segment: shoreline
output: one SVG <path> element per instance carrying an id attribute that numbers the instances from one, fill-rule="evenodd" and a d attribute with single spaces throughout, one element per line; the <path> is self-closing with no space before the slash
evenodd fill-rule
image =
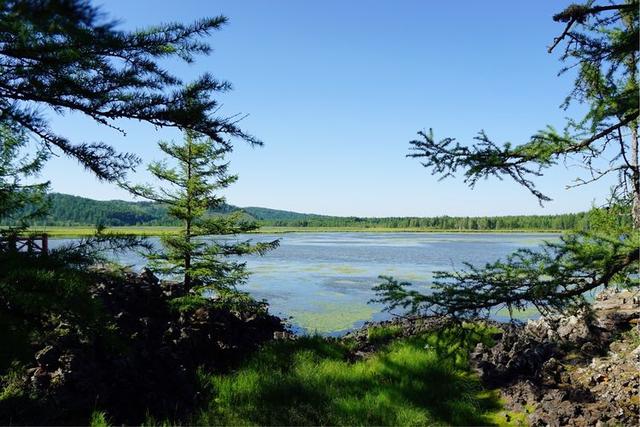
<path id="1" fill-rule="evenodd" d="M 568 230 L 540 229 L 475 230 L 417 228 L 349 227 L 278 227 L 266 226 L 246 234 L 277 234 L 300 233 L 394 233 L 420 233 L 443 234 L 560 234 Z M 91 236 L 95 233 L 95 229 L 87 226 L 45 226 L 29 228 L 28 233 L 45 233 L 54 238 L 62 238 L 85 237 Z M 169 226 L 118 226 L 105 228 L 105 232 L 111 232 L 149 237 L 176 234 L 181 227 Z"/>

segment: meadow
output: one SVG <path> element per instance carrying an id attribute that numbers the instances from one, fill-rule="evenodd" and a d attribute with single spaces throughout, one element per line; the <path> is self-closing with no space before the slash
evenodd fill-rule
<path id="1" fill-rule="evenodd" d="M 425 233 L 468 233 L 475 234 L 494 233 L 498 234 L 519 233 L 559 233 L 563 231 L 552 229 L 524 229 L 502 230 L 471 230 L 424 228 L 416 227 L 403 227 L 399 228 L 383 227 L 318 227 L 264 226 L 253 233 L 261 234 L 304 233 L 343 232 L 408 233 L 420 232 Z M 42 226 L 29 228 L 28 233 L 45 233 L 52 237 L 87 237 L 95 234 L 97 228 L 86 226 Z M 104 228 L 109 232 L 141 236 L 159 236 L 179 233 L 180 227 L 174 226 L 116 226 Z"/>

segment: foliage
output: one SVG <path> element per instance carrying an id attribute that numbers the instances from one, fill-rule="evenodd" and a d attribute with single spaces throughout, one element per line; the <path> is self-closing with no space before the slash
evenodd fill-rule
<path id="1" fill-rule="evenodd" d="M 570 155 L 579 155 L 591 174 L 589 179 L 579 179 L 576 184 L 580 185 L 597 180 L 611 173 L 619 173 L 620 180 L 615 191 L 621 200 L 640 193 L 637 155 L 637 119 L 639 114 L 637 77 L 638 45 L 638 0 L 630 0 L 625 3 L 603 7 L 591 7 L 592 2 L 582 5 L 573 5 L 553 18 L 557 21 L 569 22 L 566 29 L 554 43 L 554 47 L 564 38 L 568 39 L 562 61 L 574 61 L 562 71 L 578 67 L 578 75 L 572 92 L 565 102 L 565 106 L 574 100 L 589 103 L 589 110 L 582 120 L 569 120 L 563 134 L 550 127 L 537 133 L 526 143 L 515 146 L 509 143 L 499 146 L 482 130 L 476 138 L 477 143 L 471 146 L 463 145 L 448 137 L 436 142 L 432 131 L 418 133 L 420 138 L 410 142 L 412 151 L 409 157 L 419 158 L 424 166 L 443 179 L 463 170 L 465 182 L 473 186 L 481 179 L 493 176 L 500 178 L 509 177 L 526 188 L 542 202 L 551 199 L 537 189 L 532 179 L 542 175 L 542 171 Z M 595 163 L 608 148 L 617 150 L 609 167 L 603 170 Z M 581 30 L 569 31 L 576 24 Z"/>
<path id="2" fill-rule="evenodd" d="M 367 341 L 376 344 L 383 343 L 389 341 L 402 333 L 402 329 L 400 326 L 394 325 L 389 326 L 377 326 L 371 327 L 367 329 Z"/>
<path id="3" fill-rule="evenodd" d="M 221 215 L 239 211 L 245 221 L 255 222 L 262 227 L 294 227 L 308 230 L 338 228 L 400 230 L 449 230 L 472 231 L 521 230 L 559 230 L 586 229 L 589 225 L 585 213 L 578 213 L 551 215 L 529 215 L 482 217 L 453 217 L 449 216 L 431 217 L 389 217 L 383 218 L 339 217 L 300 213 L 263 208 L 248 207 L 242 208 L 222 203 L 218 208 L 207 210 L 209 215 Z M 98 224 L 111 227 L 142 226 L 179 226 L 180 221 L 170 216 L 166 206 L 159 203 L 148 201 L 133 202 L 116 200 L 100 201 L 64 194 L 52 193 L 47 195 L 48 215 L 38 219 L 31 219 L 28 223 L 36 227 L 47 226 L 92 226 Z M 0 225 L 16 225 L 16 221 L 0 218 Z M 621 215 L 619 220 L 630 224 L 630 217 Z M 27 206 L 23 212 L 31 212 Z"/>
<path id="4" fill-rule="evenodd" d="M 139 225 L 146 225 L 150 226 L 163 225 L 177 226 L 180 222 L 169 216 L 166 207 L 157 203 L 145 201 L 133 202 L 115 200 L 101 201 L 64 194 L 52 193 L 47 196 L 51 206 L 47 217 L 41 220 L 31 222 L 35 225 L 59 225 L 63 226 L 80 225 L 126 226 Z"/>
<path id="5" fill-rule="evenodd" d="M 90 422 L 89 423 L 90 427 L 109 427 L 109 424 L 108 419 L 105 412 L 101 411 L 94 411 L 91 416 Z"/>
<path id="6" fill-rule="evenodd" d="M 49 186 L 49 182 L 26 184 L 22 181 L 35 177 L 39 173 L 47 156 L 45 152 L 39 151 L 32 156 L 22 155 L 21 151 L 25 151 L 28 141 L 27 136 L 23 129 L 8 122 L 0 122 L 0 218 L 9 222 L 18 229 L 24 228 L 26 224 L 43 215 L 46 209 L 45 194 Z"/>
<path id="7" fill-rule="evenodd" d="M 512 314 L 514 310 L 525 310 L 531 304 L 541 312 L 559 311 L 584 305 L 586 292 L 602 286 L 618 285 L 623 286 L 637 286 L 638 253 L 640 246 L 640 235 L 628 229 L 624 237 L 613 237 L 608 233 L 578 232 L 563 235 L 558 242 L 546 242 L 540 249 L 520 249 L 503 260 L 479 267 L 466 263 L 467 270 L 454 272 L 435 271 L 432 293 L 424 294 L 411 289 L 410 283 L 400 282 L 390 277 L 380 277 L 384 281 L 374 288 L 380 297 L 374 301 L 385 304 L 388 310 L 400 307 L 425 314 L 472 318 L 505 308 Z"/>
<path id="8" fill-rule="evenodd" d="M 121 119 L 135 119 L 160 127 L 172 127 L 200 132 L 207 135 L 221 145 L 229 145 L 227 138 L 234 137 L 259 145 L 260 141 L 242 131 L 237 125 L 238 117 L 217 117 L 219 103 L 211 97 L 230 88 L 230 84 L 206 73 L 188 84 L 160 65 L 171 58 L 191 63 L 196 55 L 209 54 L 212 48 L 201 39 L 226 23 L 226 17 L 203 18 L 191 24 L 171 23 L 130 31 L 118 30 L 116 21 L 108 20 L 102 10 L 86 0 L 10 0 L 0 2 L 0 115 L 2 121 L 10 121 L 32 133 L 46 149 L 56 148 L 77 160 L 101 180 L 120 180 L 128 170 L 140 161 L 134 154 L 119 153 L 106 142 L 89 142 L 75 143 L 51 129 L 47 113 L 51 111 L 61 114 L 72 112 L 79 113 L 101 124 L 124 133 L 118 126 Z"/>
<path id="9" fill-rule="evenodd" d="M 388 217 L 384 218 L 312 216 L 296 219 L 283 219 L 260 220 L 259 223 L 264 226 L 291 227 L 298 227 L 308 229 L 338 227 L 342 228 L 346 227 L 356 229 L 383 229 L 391 231 L 395 229 L 410 230 L 485 231 L 510 230 L 565 230 L 585 227 L 584 213 L 574 213 L 572 214 L 546 215 L 529 215 L 482 217 L 455 217 L 449 216 L 427 217 Z M 245 208 L 244 211 L 253 215 L 251 208 Z"/>
<path id="10" fill-rule="evenodd" d="M 86 240 L 68 252 L 53 251 L 49 256 L 41 256 L 18 252 L 12 245 L 0 247 L 0 333 L 3 344 L 0 353 L 0 372 L 17 360 L 26 360 L 30 355 L 29 350 L 32 343 L 46 339 L 44 331 L 54 329 L 58 323 L 81 324 L 88 327 L 94 322 L 96 305 L 87 294 L 87 275 L 85 270 L 89 263 L 91 248 L 99 243 L 94 240 Z M 47 155 L 41 150 L 30 156 L 21 154 L 28 148 L 28 135 L 20 126 L 5 120 L 0 123 L 0 218 L 10 220 L 15 227 L 0 230 L 0 238 L 11 238 L 23 231 L 28 222 L 44 214 L 46 210 L 45 194 L 49 183 L 24 184 L 24 180 L 31 180 L 39 173 Z M 104 244 L 106 236 L 100 236 Z"/>
<path id="11" fill-rule="evenodd" d="M 210 46 L 202 40 L 227 22 L 225 17 L 203 18 L 189 25 L 171 23 L 130 31 L 120 30 L 118 22 L 111 20 L 88 0 L 10 0 L 0 2 L 0 218 L 6 224 L 22 227 L 42 213 L 39 203 L 43 201 L 48 184 L 29 184 L 49 155 L 61 152 L 72 157 L 101 180 L 120 181 L 139 161 L 136 155 L 118 152 L 107 142 L 78 142 L 56 132 L 50 121 L 51 114 L 79 114 L 123 134 L 120 124 L 133 119 L 158 127 L 168 127 L 205 135 L 223 150 L 229 150 L 234 137 L 254 145 L 261 145 L 260 141 L 242 131 L 237 124 L 241 117 L 219 117 L 220 104 L 212 97 L 230 89 L 230 84 L 205 73 L 193 82 L 185 82 L 162 66 L 174 58 L 192 62 L 196 55 L 211 53 Z M 55 413 L 71 413 L 78 408 L 56 395 L 54 382 L 32 386 L 22 368 L 33 365 L 35 350 L 62 351 L 74 371 L 81 359 L 75 351 L 108 365 L 116 352 L 122 350 L 131 353 L 119 364 L 125 371 L 135 365 L 133 356 L 148 337 L 129 333 L 124 340 L 132 347 L 115 349 L 119 319 L 123 312 L 105 314 L 113 308 L 100 302 L 98 293 L 105 288 L 104 281 L 118 274 L 95 264 L 110 262 L 100 254 L 114 252 L 140 247 L 140 238 L 107 234 L 97 220 L 98 230 L 95 236 L 50 252 L 36 255 L 3 248 L 0 252 L 0 398 L 2 415 L 21 412 L 29 419 L 55 419 Z M 57 371 L 79 400 L 86 398 L 95 404 L 102 395 L 90 395 L 81 379 L 61 368 Z M 220 262 L 218 273 L 229 282 L 238 280 L 239 273 L 228 278 L 227 274 L 240 265 Z M 95 412 L 90 422 L 95 425 L 108 425 L 105 413 Z M 51 411 L 37 411 L 21 404 L 31 399 L 34 408 L 42 408 L 53 403 L 61 406 Z M 35 144 L 32 157 L 21 157 L 20 152 L 29 141 Z M 242 253 L 229 246 L 217 245 L 223 255 Z M 109 373 L 88 363 L 99 377 Z M 26 390 L 34 390 L 34 396 L 18 396 Z M 232 223 L 226 219 L 219 227 L 227 227 Z M 183 362 L 173 372 L 186 369 Z M 92 386 L 111 382 L 93 381 Z M 192 273 L 199 278 L 203 273 L 197 270 Z M 106 387 L 117 388 L 117 380 Z M 143 370 L 154 369 L 147 363 Z"/>
<path id="12" fill-rule="evenodd" d="M 348 347 L 338 341 L 330 341 L 317 337 L 305 337 L 293 342 L 278 342 L 266 347 L 234 374 L 214 376 L 203 374 L 203 378 L 210 386 L 211 399 L 209 405 L 193 420 L 195 424 L 210 425 L 424 425 L 432 424 L 487 425 L 490 412 L 499 409 L 495 397 L 482 392 L 479 382 L 468 370 L 467 354 L 478 341 L 458 346 L 457 335 L 443 333 L 396 341 L 385 347 L 371 357 L 350 363 Z M 481 339 L 487 339 L 486 332 L 482 332 Z M 455 352 L 445 351 L 455 346 Z"/>
<path id="13" fill-rule="evenodd" d="M 588 184 L 612 173 L 618 173 L 618 181 L 612 190 L 611 202 L 604 209 L 594 208 L 588 215 L 586 228 L 562 236 L 560 243 L 547 243 L 538 250 L 520 249 L 505 260 L 477 267 L 467 263 L 465 271 L 435 272 L 432 293 L 424 294 L 412 289 L 409 283 L 401 283 L 389 277 L 382 277 L 383 282 L 375 287 L 378 294 L 376 301 L 385 303 L 388 309 L 402 307 L 411 311 L 434 315 L 446 315 L 463 318 L 489 314 L 492 309 L 524 310 L 532 305 L 542 312 L 574 309 L 585 304 L 585 292 L 612 285 L 637 286 L 640 244 L 640 169 L 638 165 L 638 79 L 637 72 L 638 50 L 638 0 L 629 0 L 623 3 L 600 6 L 593 2 L 570 6 L 553 18 L 566 24 L 565 31 L 554 41 L 550 51 L 566 40 L 566 47 L 561 59 L 572 63 L 562 71 L 578 67 L 577 79 L 565 105 L 575 100 L 589 104 L 588 113 L 580 120 L 569 120 L 562 135 L 550 127 L 536 134 L 526 143 L 516 146 L 507 143 L 500 147 L 481 131 L 477 143 L 469 147 L 458 143 L 451 137 L 436 142 L 432 132 L 419 132 L 422 139 L 411 142 L 411 157 L 421 158 L 423 165 L 444 179 L 463 169 L 465 182 L 473 186 L 478 180 L 492 176 L 511 178 L 529 190 L 541 203 L 551 199 L 536 189 L 533 179 L 545 169 L 570 156 L 580 156 L 590 174 L 589 179 L 578 179 L 575 185 Z M 612 152 L 613 158 L 603 170 L 598 162 Z"/>
<path id="14" fill-rule="evenodd" d="M 76 327 L 90 328 L 98 318 L 99 307 L 90 297 L 88 289 L 90 275 L 81 269 L 67 265 L 67 256 L 61 252 L 54 252 L 48 257 L 35 257 L 20 253 L 0 253 L 0 261 L 4 267 L 0 273 L 0 317 L 2 321 L 3 341 L 14 345 L 2 345 L 2 365 L 0 369 L 4 369 L 10 361 L 33 356 L 29 352 L 31 343 L 46 341 L 46 334 L 56 330 L 59 324 Z"/>
<path id="15" fill-rule="evenodd" d="M 217 209 L 223 205 L 224 199 L 217 193 L 235 181 L 238 177 L 228 174 L 228 163 L 222 163 L 225 154 L 231 150 L 229 146 L 218 144 L 213 140 L 193 132 L 186 132 L 183 144 L 159 142 L 160 149 L 178 163 L 177 167 L 171 167 L 165 162 L 150 163 L 149 170 L 156 178 L 169 186 L 157 190 L 148 185 L 132 185 L 125 183 L 121 184 L 134 194 L 167 206 L 168 214 L 183 223 L 183 227 L 178 235 L 165 235 L 160 237 L 166 252 L 149 254 L 152 267 L 165 274 L 183 276 L 185 289 L 189 292 L 193 286 L 193 295 L 202 295 L 206 292 L 214 292 L 220 298 L 225 299 L 236 293 L 236 285 L 246 281 L 245 262 L 233 257 L 254 253 L 261 254 L 277 246 L 278 242 L 252 244 L 248 241 L 238 242 L 230 240 L 220 240 L 208 241 L 206 236 L 233 235 L 255 230 L 257 226 L 242 219 L 240 214 L 222 215 L 207 215 L 208 211 Z"/>
<path id="16" fill-rule="evenodd" d="M 90 296 L 90 285 L 96 281 L 99 274 L 92 266 L 99 262 L 105 264 L 111 262 L 102 255 L 106 252 L 148 247 L 139 237 L 108 233 L 99 229 L 94 235 L 63 246 L 46 254 L 34 254 L 12 251 L 0 251 L 0 263 L 3 267 L 0 271 L 0 323 L 2 334 L 2 342 L 14 345 L 3 345 L 0 360 L 0 371 L 4 369 L 9 362 L 31 356 L 28 350 L 32 344 L 46 342 L 48 335 L 63 333 L 65 328 L 73 328 L 89 335 L 91 331 L 102 327 L 104 322 L 100 314 L 102 310 L 100 304 Z"/>

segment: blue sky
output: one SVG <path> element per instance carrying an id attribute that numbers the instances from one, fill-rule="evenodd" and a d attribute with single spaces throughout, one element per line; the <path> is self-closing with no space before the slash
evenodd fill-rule
<path id="1" fill-rule="evenodd" d="M 188 80 L 207 70 L 233 84 L 234 90 L 220 97 L 224 114 L 249 113 L 240 125 L 266 142 L 262 148 L 252 148 L 239 141 L 230 157 L 232 172 L 239 174 L 239 181 L 226 191 L 228 202 L 241 206 L 258 206 L 335 215 L 400 216 L 537 214 L 572 212 L 588 209 L 594 200 L 602 201 L 608 192 L 609 182 L 566 191 L 564 186 L 581 173 L 578 159 L 550 170 L 538 181 L 539 187 L 555 199 L 540 209 L 535 198 L 512 182 L 493 179 L 480 182 L 472 191 L 459 179 L 437 180 L 414 159 L 406 158 L 408 143 L 419 130 L 432 127 L 438 136 L 452 136 L 468 144 L 481 128 L 497 141 L 519 143 L 547 124 L 561 127 L 568 113 L 558 109 L 571 87 L 573 75 L 556 76 L 561 66 L 556 54 L 548 54 L 545 49 L 563 27 L 550 18 L 570 1 L 539 2 L 324 1 L 130 1 L 111 0 L 100 3 L 110 16 L 121 19 L 123 28 L 138 28 L 166 21 L 189 21 L 205 16 L 225 14 L 231 21 L 209 39 L 214 49 L 212 56 L 198 58 L 195 64 L 168 63 L 166 67 Z M 77 142 L 103 140 L 123 151 L 135 152 L 148 161 L 162 158 L 155 143 L 160 139 L 181 139 L 175 130 L 160 130 L 138 123 L 121 123 L 127 131 L 126 137 L 75 114 L 52 116 L 53 128 Z M 51 160 L 42 175 L 52 181 L 52 190 L 100 199 L 132 199 L 112 184 L 99 183 L 72 160 L 61 157 Z M 136 182 L 149 180 L 145 171 L 131 176 Z"/>

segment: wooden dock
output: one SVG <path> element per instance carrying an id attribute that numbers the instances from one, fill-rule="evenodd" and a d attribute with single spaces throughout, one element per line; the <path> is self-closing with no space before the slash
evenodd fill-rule
<path id="1" fill-rule="evenodd" d="M 36 254 L 47 255 L 49 251 L 48 240 L 48 235 L 44 232 L 43 234 L 27 236 L 4 236 L 0 237 L 0 251 L 10 252 L 23 252 L 31 254 Z"/>

